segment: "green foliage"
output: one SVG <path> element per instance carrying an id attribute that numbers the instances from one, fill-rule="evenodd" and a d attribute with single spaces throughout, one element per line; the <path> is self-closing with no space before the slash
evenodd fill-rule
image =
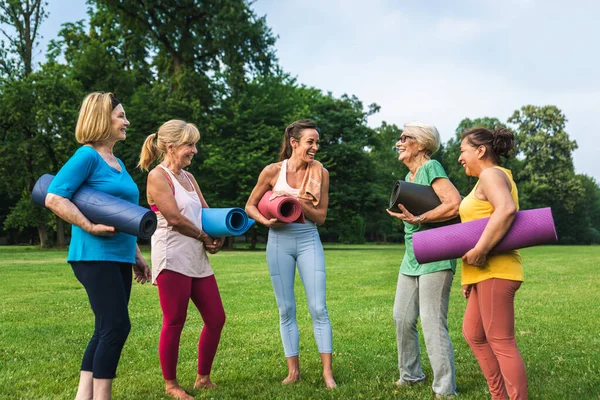
<path id="1" fill-rule="evenodd" d="M 539 107 L 528 105 L 518 110 L 509 118 L 508 122 L 517 126 L 516 134 L 519 145 L 519 151 L 526 161 L 517 177 L 518 181 L 525 182 L 522 186 L 524 195 L 522 204 L 522 208 L 551 207 L 555 218 L 559 238 L 567 243 L 576 240 L 570 226 L 577 220 L 583 220 L 574 216 L 580 212 L 575 207 L 584 201 L 586 193 L 581 180 L 575 176 L 572 158 L 572 153 L 577 147 L 576 142 L 570 140 L 568 135 L 565 131 L 566 118 L 556 106 L 547 106 Z M 590 232 L 591 227 L 587 225 L 577 227 L 586 232 Z"/>
<path id="2" fill-rule="evenodd" d="M 28 17 L 33 30 L 19 32 L 0 48 L 0 171 L 4 179 L 0 180 L 0 222 L 6 228 L 21 229 L 38 222 L 40 239 L 44 237 L 43 229 L 62 229 L 59 225 L 43 216 L 30 204 L 28 195 L 36 179 L 43 173 L 55 173 L 78 147 L 73 135 L 80 101 L 91 91 L 112 91 L 122 101 L 131 124 L 126 141 L 115 146 L 115 154 L 123 160 L 141 192 L 141 203 L 145 204 L 146 173 L 135 168 L 144 139 L 173 117 L 195 123 L 200 130 L 199 152 L 189 169 L 196 177 L 209 204 L 214 207 L 243 207 L 263 167 L 277 161 L 285 126 L 296 119 L 315 119 L 321 130 L 321 146 L 318 158 L 330 172 L 330 204 L 327 221 L 320 229 L 323 240 L 363 241 L 402 241 L 403 225 L 386 213 L 391 187 L 408 172 L 398 159 L 394 145 L 402 129 L 384 122 L 374 130 L 367 125 L 367 117 L 380 109 L 375 103 L 365 107 L 357 97 L 345 95 L 337 98 L 316 88 L 303 87 L 278 66 L 274 51 L 275 38 L 263 17 L 255 15 L 248 0 L 89 1 L 89 20 L 64 24 L 57 40 L 51 42 L 47 54 L 48 60 L 36 70 L 28 57 L 35 44 L 37 26 L 45 20 L 44 3 L 0 0 L 0 20 L 12 26 L 25 26 Z M 568 243 L 598 243 L 598 184 L 587 177 L 573 174 L 572 152 L 577 146 L 564 131 L 565 117 L 557 107 L 524 106 L 507 121 L 516 127 L 518 157 L 506 160 L 504 165 L 512 170 L 519 187 L 522 208 L 551 206 L 562 242 Z M 479 125 L 490 128 L 504 124 L 494 117 L 461 120 L 455 134 L 433 157 L 440 161 L 460 193 L 467 196 L 476 180 L 466 177 L 458 161 L 461 131 Z M 264 234 L 264 227 L 256 227 L 250 232 Z"/>

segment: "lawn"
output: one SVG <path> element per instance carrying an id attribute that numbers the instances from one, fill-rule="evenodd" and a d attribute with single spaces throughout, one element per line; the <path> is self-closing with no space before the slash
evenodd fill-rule
<path id="1" fill-rule="evenodd" d="M 281 386 L 287 370 L 278 328 L 278 314 L 263 251 L 229 251 L 210 256 L 228 317 L 211 377 L 220 387 L 210 390 L 193 390 L 196 369 L 196 344 L 202 321 L 192 304 L 182 337 L 178 373 L 179 383 L 197 398 L 242 399 L 431 399 L 431 371 L 424 350 L 422 360 L 427 383 L 399 390 L 392 384 L 398 377 L 392 310 L 398 268 L 403 252 L 402 245 L 368 245 L 358 246 L 328 245 L 326 249 L 328 304 L 334 335 L 334 372 L 339 388 L 326 390 L 320 376 L 320 360 L 312 335 L 312 326 L 300 280 L 295 281 L 301 339 L 300 352 L 302 379 L 297 385 Z M 0 395 L 0 399 L 72 399 L 75 395 L 81 357 L 93 328 L 93 318 L 85 292 L 66 263 L 66 250 L 42 250 L 32 247 L 0 246 L 0 253 Z M 544 246 L 522 250 L 526 279 L 516 298 L 516 336 L 528 371 L 530 397 L 541 399 L 600 399 L 600 393 L 600 246 Z M 162 321 L 156 286 L 134 284 L 130 306 L 132 330 L 122 355 L 113 394 L 115 399 L 166 399 L 156 348 Z M 485 381 L 473 356 L 461 335 L 461 326 L 465 303 L 460 293 L 459 268 L 451 294 L 449 324 L 455 350 L 457 384 L 461 400 L 489 398 Z"/>

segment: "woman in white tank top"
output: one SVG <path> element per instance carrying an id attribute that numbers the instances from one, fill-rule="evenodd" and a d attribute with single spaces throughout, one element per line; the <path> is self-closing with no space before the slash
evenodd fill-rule
<path id="1" fill-rule="evenodd" d="M 304 286 L 313 323 L 314 335 L 323 365 L 323 378 L 327 388 L 332 388 L 336 386 L 332 370 L 332 331 L 325 300 L 325 265 L 323 249 L 316 226 L 325 222 L 328 205 L 329 173 L 318 164 L 318 168 L 322 168 L 322 175 L 320 183 L 320 198 L 315 202 L 299 196 L 299 190 L 309 169 L 309 163 L 313 167 L 314 156 L 318 149 L 319 134 L 315 123 L 307 120 L 294 122 L 286 128 L 279 162 L 271 164 L 263 169 L 246 205 L 248 215 L 269 228 L 267 248 L 267 261 L 280 315 L 280 331 L 288 366 L 288 376 L 282 381 L 283 385 L 300 380 L 299 355 L 299 333 L 296 318 L 296 306 L 294 290 L 296 264 Z M 267 219 L 258 210 L 257 206 L 262 197 L 270 189 L 277 195 L 284 195 L 299 198 L 306 220 L 305 224 L 295 223 L 283 224 L 274 219 Z"/>
<path id="2" fill-rule="evenodd" d="M 158 286 L 160 302 L 163 313 L 163 323 L 159 344 L 159 356 L 167 394 L 177 399 L 194 399 L 181 388 L 176 378 L 176 371 L 180 337 L 186 317 L 190 298 L 199 310 L 204 322 L 198 345 L 198 369 L 194 388 L 204 388 L 217 386 L 210 380 L 210 372 L 220 339 L 221 331 L 225 321 L 225 316 L 218 288 L 206 251 L 213 254 L 220 250 L 224 238 L 213 239 L 202 230 L 202 210 L 208 206 L 194 177 L 183 169 L 191 164 L 192 157 L 197 153 L 196 144 L 201 135 L 195 125 L 178 120 L 170 120 L 161 126 L 156 134 L 149 135 L 144 144 L 138 165 L 145 170 L 157 159 L 163 161 L 149 173 L 147 187 L 147 199 L 152 209 L 157 213 L 158 227 L 152 238 L 151 254 L 153 283 Z"/>

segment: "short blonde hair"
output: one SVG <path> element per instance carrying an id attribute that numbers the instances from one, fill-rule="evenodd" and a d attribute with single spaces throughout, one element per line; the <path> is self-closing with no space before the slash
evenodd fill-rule
<path id="1" fill-rule="evenodd" d="M 145 139 L 140 156 L 138 167 L 144 170 L 148 170 L 149 166 L 156 160 L 162 161 L 167 150 L 167 146 L 170 144 L 176 147 L 189 143 L 195 143 L 199 141 L 200 135 L 198 128 L 194 124 L 181 120 L 172 119 L 164 123 L 157 132 L 150 135 Z"/>
<path id="2" fill-rule="evenodd" d="M 440 146 L 440 137 L 437 128 L 431 124 L 420 122 L 409 122 L 404 125 L 404 132 L 413 136 L 414 136 L 417 143 L 423 146 L 426 153 L 430 156 L 438 150 Z"/>
<path id="3" fill-rule="evenodd" d="M 80 109 L 75 134 L 76 140 L 82 144 L 87 144 L 99 142 L 106 140 L 111 136 L 112 123 L 111 116 L 113 109 L 112 103 L 113 93 L 94 92 L 87 95 L 83 101 Z"/>

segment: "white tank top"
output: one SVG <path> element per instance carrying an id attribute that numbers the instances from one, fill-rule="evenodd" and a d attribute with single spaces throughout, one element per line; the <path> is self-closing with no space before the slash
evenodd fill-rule
<path id="1" fill-rule="evenodd" d="M 182 234 L 173 229 L 173 226 L 168 224 L 161 212 L 157 213 L 158 225 L 156 230 L 151 239 L 152 282 L 156 285 L 156 279 L 162 270 L 166 269 L 174 271 L 193 278 L 200 278 L 209 276 L 214 274 L 211 267 L 202 242 L 194 238 Z M 189 192 L 179 183 L 172 172 L 167 168 L 159 164 L 170 176 L 174 187 L 174 196 L 180 213 L 193 222 L 198 228 L 202 230 L 202 204 L 195 190 Z M 191 186 L 194 187 L 188 176 L 184 173 Z"/>
<path id="2" fill-rule="evenodd" d="M 279 175 L 275 185 L 273 188 L 273 191 L 283 191 L 293 196 L 294 197 L 298 197 L 299 189 L 292 188 L 287 182 L 287 159 L 283 160 Z"/>

